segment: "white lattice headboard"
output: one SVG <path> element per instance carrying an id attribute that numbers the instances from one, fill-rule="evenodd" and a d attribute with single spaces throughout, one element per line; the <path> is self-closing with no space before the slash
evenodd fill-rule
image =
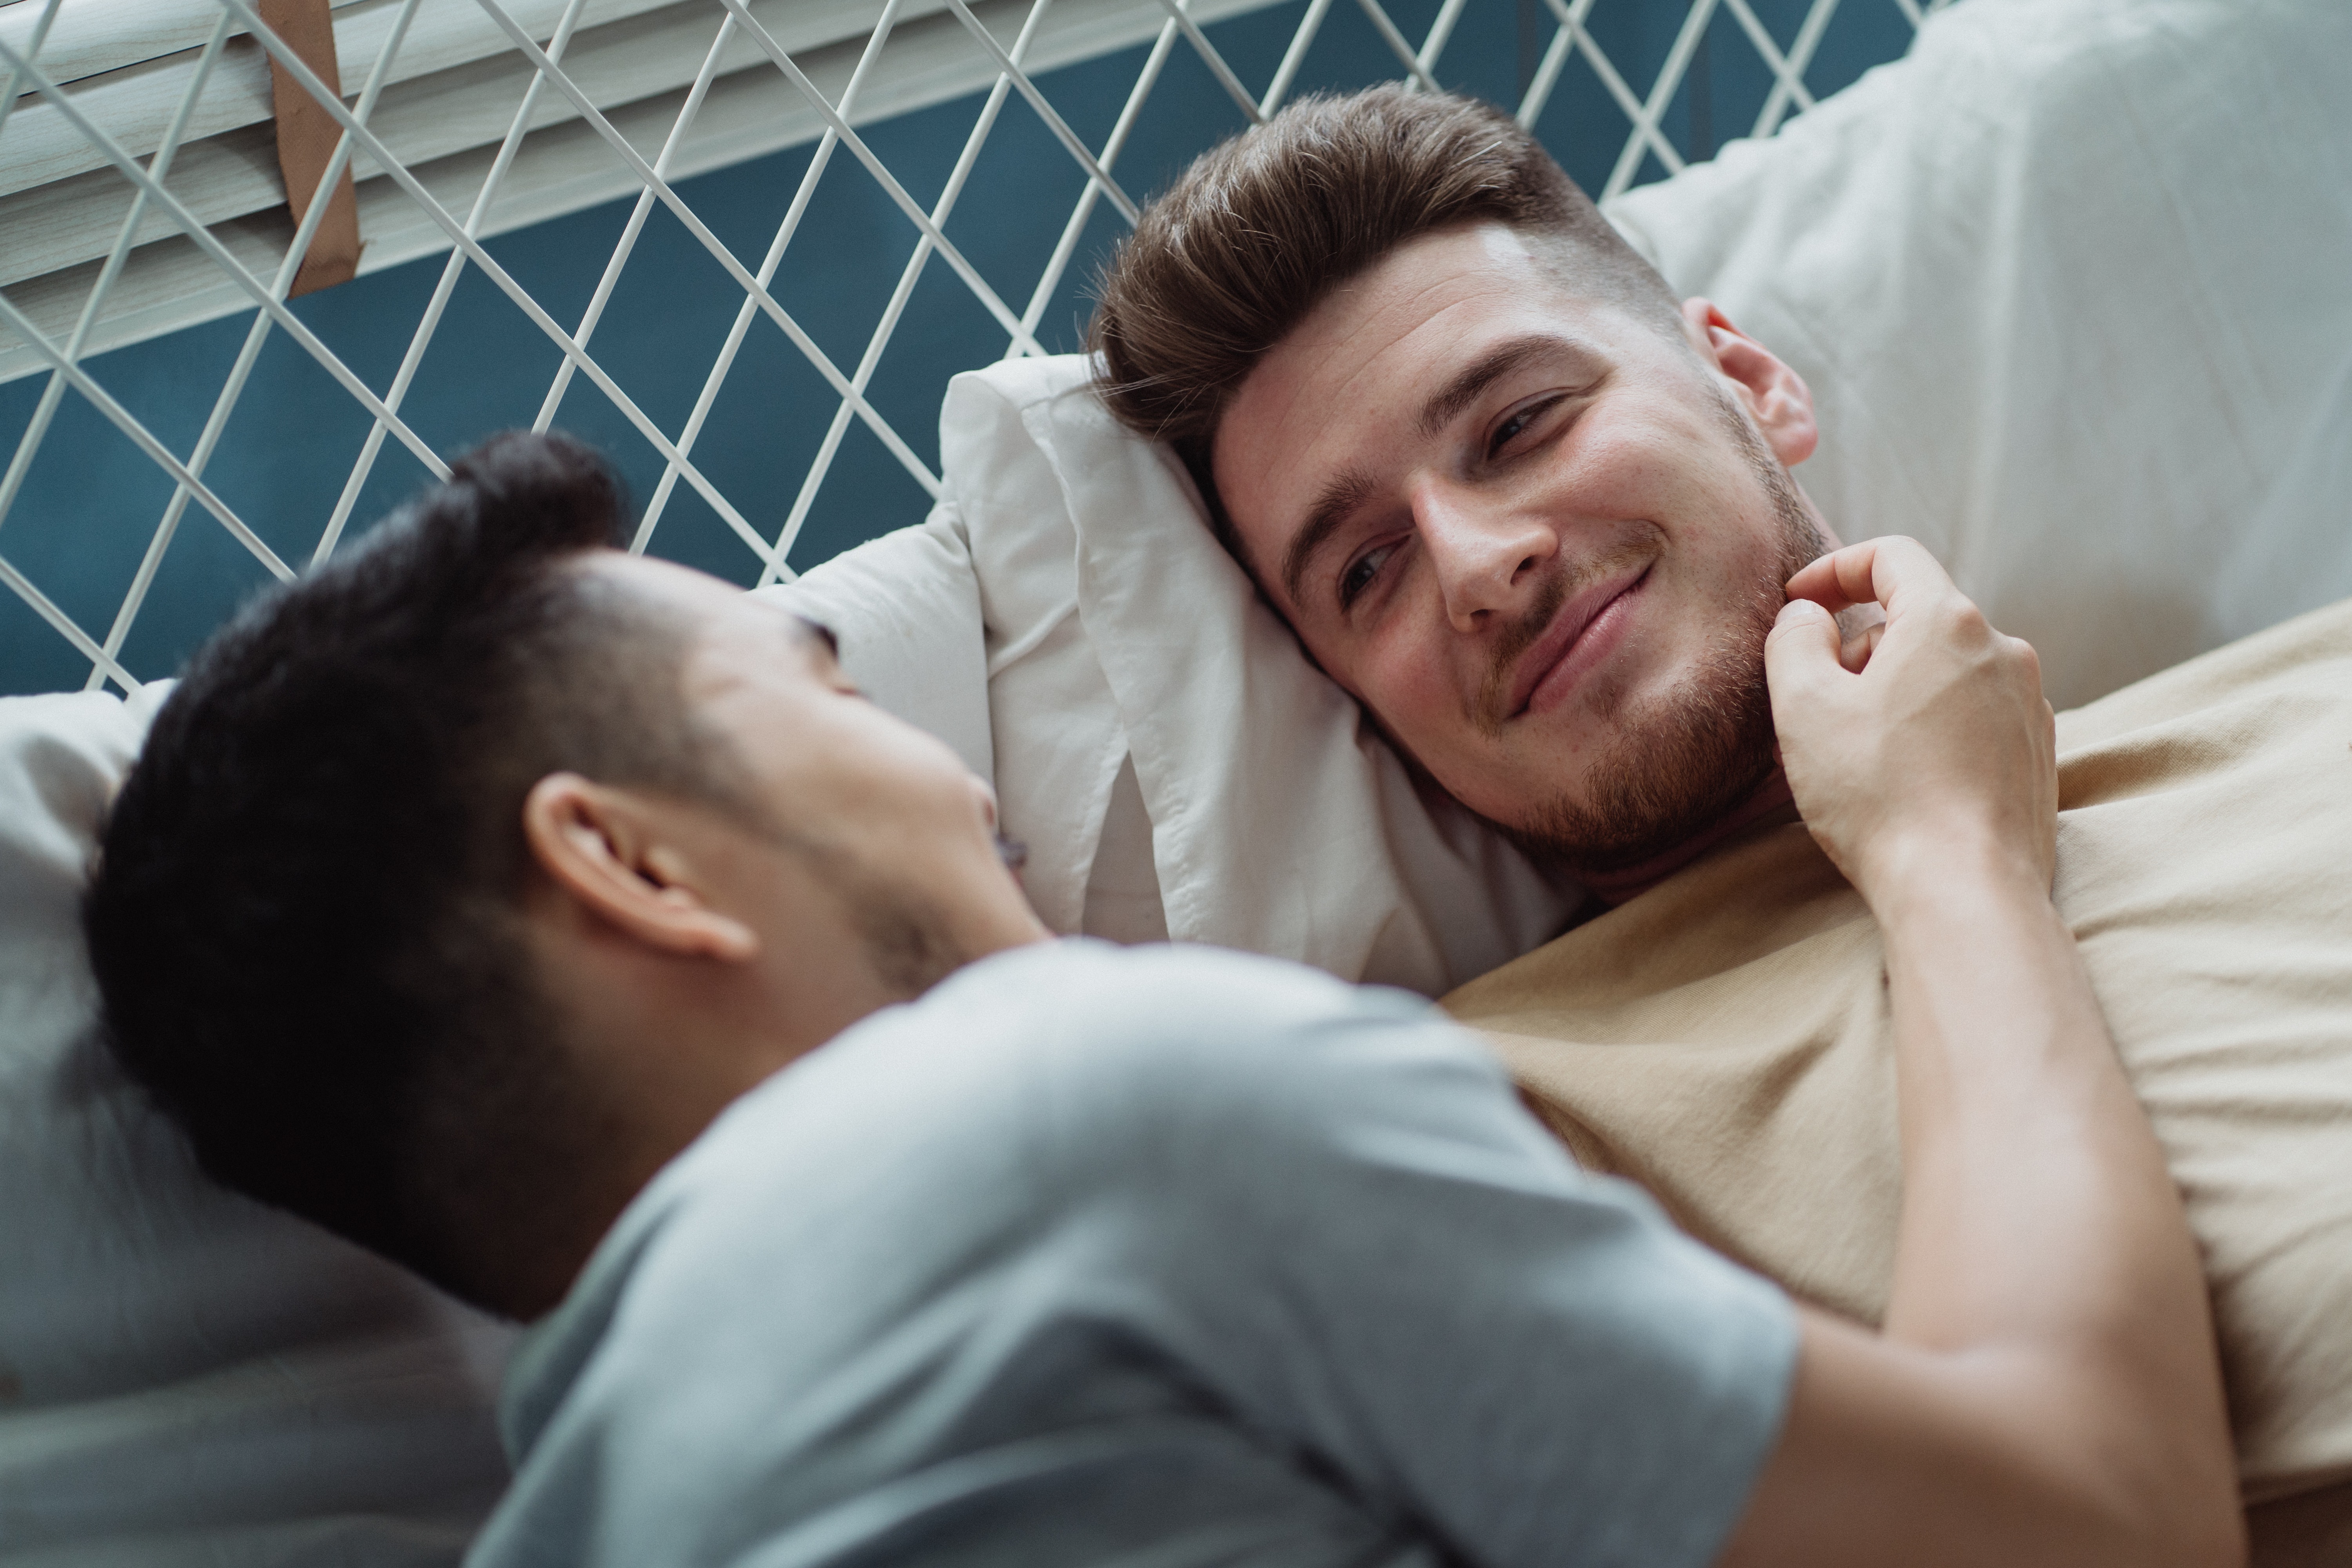
<path id="1" fill-rule="evenodd" d="M 1457 86 L 1469 37 L 1505 12 L 1520 47 L 1517 118 L 1548 137 L 1574 111 L 1612 124 L 1601 195 L 1683 166 L 1698 122 L 1693 64 L 1740 39 L 1765 72 L 1750 134 L 1766 135 L 1814 100 L 1806 82 L 1840 0 L 334 0 L 331 27 L 346 99 L 331 91 L 247 0 L 18 0 L 0 5 L 0 393 L 27 393 L 0 489 L 0 524 L 8 524 L 64 409 L 83 403 L 169 479 L 161 517 L 93 510 L 70 521 L 79 541 L 147 541 L 108 617 L 69 608 L 0 532 L 0 580 L 88 665 L 88 684 L 133 688 L 169 670 L 134 668 L 125 647 L 181 524 L 222 529 L 271 575 L 288 577 L 370 518 L 367 485 L 388 447 L 437 476 L 446 464 L 415 423 L 411 389 L 462 282 L 487 280 L 561 353 L 544 395 L 499 410 L 499 425 L 548 426 L 574 386 L 593 388 L 659 466 L 635 543 L 651 545 L 682 485 L 740 541 L 746 582 L 786 577 L 813 506 L 854 426 L 863 426 L 916 487 L 939 494 L 926 431 L 887 416 L 868 392 L 917 289 L 944 277 L 987 314 L 1006 355 L 1045 353 L 1040 321 L 1089 263 L 1088 235 L 1124 228 L 1143 192 L 1122 184 L 1121 153 L 1171 68 L 1206 70 L 1244 121 L 1275 112 L 1342 21 L 1378 37 L 1380 68 L 1432 88 Z M 271 63 L 324 109 L 335 147 L 320 191 L 354 175 L 363 275 L 446 254 L 395 366 L 354 366 L 288 299 L 330 202 L 313 201 L 298 226 L 276 161 Z M 366 419 L 336 500 L 277 544 L 209 479 L 257 366 L 291 342 Z M 684 417 L 658 416 L 600 357 L 598 331 L 649 221 L 677 225 L 741 299 Z M 776 333 L 824 380 L 832 416 L 804 469 L 763 479 L 756 503 L 711 465 L 707 421 L 751 333 Z M 821 180 L 867 180 L 900 226 L 888 259 L 898 279 L 856 354 L 856 331 L 796 315 L 787 258 L 827 243 L 804 224 Z M 109 388 L 106 353 L 246 311 L 252 323 L 191 438 L 170 438 Z M 635 199 L 585 305 L 537 298 L 486 243 L 495 237 L 604 202 Z M 1033 116 L 1067 163 L 1068 207 L 956 209 L 975 167 L 1009 116 Z M 690 200 L 694 175 L 813 143 L 797 183 L 754 251 Z M 868 136 L 891 118 L 970 98 L 980 102 L 950 173 L 925 203 Z M 1141 58 L 1107 136 L 1089 142 L 1055 106 L 1050 72 L 1125 52 Z M 1013 288 L 988 276 L 954 240 L 989 226 L 1059 226 L 1045 264 Z M 1214 35 L 1243 20 L 1288 28 L 1269 69 L 1226 58 Z M 1633 12 L 1664 51 L 1645 74 L 1608 27 Z M 1945 0 L 1847 0 L 1845 15 L 1893 6 L 1912 27 Z M 64 525 L 19 516 L 12 533 Z"/>

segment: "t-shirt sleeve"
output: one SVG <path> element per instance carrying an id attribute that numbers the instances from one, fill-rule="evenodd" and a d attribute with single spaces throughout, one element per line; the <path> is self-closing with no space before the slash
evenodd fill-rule
<path id="1" fill-rule="evenodd" d="M 1684 1238 L 1630 1185 L 1580 1173 L 1519 1105 L 1492 1058 L 1414 997 L 1352 990 L 1272 965 L 1240 980 L 1228 960 L 1213 988 L 1158 972 L 1170 992 L 1149 1016 L 1130 987 L 1119 1001 L 1129 1036 L 1145 1015 L 1186 1041 L 1183 1051 L 1140 1052 L 1159 1066 L 1098 1075 L 1105 1094 L 1124 1101 L 1064 1106 L 1118 1146 L 1104 1179 L 1133 1190 L 1140 1269 L 1163 1300 L 1155 1331 L 1240 1418 L 1383 1512 L 1481 1563 L 1700 1564 L 1713 1560 L 1738 1517 L 1780 1427 L 1797 1349 L 1793 1310 L 1775 1287 Z"/>

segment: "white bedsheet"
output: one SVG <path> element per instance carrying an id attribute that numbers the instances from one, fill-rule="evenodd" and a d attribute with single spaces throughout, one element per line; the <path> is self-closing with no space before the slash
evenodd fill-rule
<path id="1" fill-rule="evenodd" d="M 101 692 L 0 700 L 0 1559 L 20 1565 L 389 1564 L 450 1561 L 505 1474 L 488 1405 L 509 1331 L 450 1303 L 398 1269 L 300 1222 L 223 1191 L 199 1177 L 182 1141 L 113 1067 L 92 1031 L 94 997 L 75 915 L 94 827 L 167 688 L 158 683 L 127 704 Z"/>

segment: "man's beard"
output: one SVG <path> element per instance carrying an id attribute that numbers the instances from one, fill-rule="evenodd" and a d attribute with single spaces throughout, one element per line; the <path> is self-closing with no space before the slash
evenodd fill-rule
<path id="1" fill-rule="evenodd" d="M 1654 713 L 1636 714 L 1589 769 L 1589 799 L 1559 796 L 1542 804 L 1520 822 L 1496 824 L 1537 862 L 1575 874 L 1600 875 L 1623 871 L 1657 858 L 1715 824 L 1759 787 L 1775 767 L 1772 716 L 1761 650 L 1785 598 L 1786 580 L 1828 548 L 1790 477 L 1727 395 L 1719 410 L 1774 510 L 1780 538 L 1774 560 L 1748 587 L 1698 662 Z M 1563 575 L 1499 647 L 1496 680 L 1507 680 L 1510 663 L 1545 630 L 1572 584 Z M 1618 713 L 1624 693 L 1603 689 L 1596 694 L 1602 719 Z"/>
<path id="2" fill-rule="evenodd" d="M 864 863 L 839 845 L 820 835 L 778 831 L 775 841 L 789 853 L 796 855 L 837 900 L 861 950 L 868 972 L 887 994 L 899 1001 L 911 1001 L 979 955 L 966 947 L 950 908 L 932 891 L 908 879 Z M 999 854 L 1026 856 L 1025 848 L 1003 839 Z"/>

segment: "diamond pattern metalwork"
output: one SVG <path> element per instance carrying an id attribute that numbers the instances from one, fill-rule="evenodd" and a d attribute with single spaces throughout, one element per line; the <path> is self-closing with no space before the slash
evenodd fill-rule
<path id="1" fill-rule="evenodd" d="M 370 128 L 370 120 L 421 1 L 405 0 L 349 106 L 263 26 L 248 0 L 225 0 L 169 129 L 143 161 L 116 142 L 42 69 L 41 52 L 62 0 L 17 0 L 42 8 L 25 43 L 0 38 L 0 166 L 7 158 L 6 120 L 22 94 L 53 103 L 136 193 L 70 332 L 58 342 L 0 291 L 0 323 L 49 366 L 48 381 L 0 479 L 0 522 L 4 524 L 65 397 L 83 398 L 174 482 L 128 590 L 102 637 L 78 625 L 0 550 L 0 580 L 89 662 L 89 686 L 139 687 L 121 655 L 173 536 L 193 502 L 279 579 L 294 572 L 205 481 L 205 473 L 268 337 L 284 332 L 372 419 L 310 560 L 331 554 L 387 439 L 399 442 L 436 477 L 447 468 L 400 413 L 463 274 L 477 269 L 519 308 L 563 356 L 533 425 L 547 429 L 573 381 L 584 377 L 664 460 L 632 548 L 648 546 L 680 480 L 699 494 L 750 552 L 762 584 L 793 574 L 788 560 L 852 422 L 863 423 L 920 488 L 936 498 L 941 480 L 867 398 L 869 384 L 918 283 L 935 264 L 946 268 L 997 324 L 1007 357 L 1043 353 L 1036 328 L 1100 205 L 1132 223 L 1137 201 L 1118 182 L 1118 161 L 1175 50 L 1189 49 L 1249 121 L 1264 121 L 1288 97 L 1335 0 L 1307 0 L 1271 80 L 1255 95 L 1181 0 L 1130 0 L 1162 20 L 1116 122 L 1099 147 L 1087 144 L 1055 109 L 1024 63 L 1051 0 L 1033 0 L 1016 37 L 1006 43 L 962 0 L 945 5 L 997 75 L 937 200 L 922 206 L 858 132 L 858 100 L 908 2 L 886 0 L 845 88 L 829 99 L 743 0 L 709 0 L 713 40 L 661 151 L 647 160 L 562 66 L 567 47 L 594 0 L 568 0 L 551 31 L 536 37 L 499 0 L 477 1 L 533 71 L 472 206 L 461 216 L 443 205 Z M 285 307 L 298 263 L 327 204 L 318 200 L 269 277 L 249 270 L 170 190 L 172 168 L 224 46 L 237 31 L 252 34 L 326 109 L 344 132 L 321 189 L 358 153 L 392 177 L 447 238 L 447 258 L 395 372 L 378 392 Z M 82 362 L 143 221 L 159 210 L 255 303 L 254 321 L 192 447 L 176 452 L 103 388 Z M 634 175 L 640 192 L 584 311 L 567 328 L 484 249 L 480 232 L 518 153 L 551 94 L 563 99 Z M 1785 47 L 1744 0 L 1692 0 L 1647 92 L 1639 92 L 1593 35 L 1594 9 L 1662 0 L 1539 0 L 1549 37 L 1516 110 L 1520 124 L 1540 130 L 1571 57 L 1581 59 L 1628 127 L 1601 197 L 1625 190 L 1649 163 L 1675 173 L 1686 160 L 1663 124 L 1718 9 L 1728 15 L 1773 79 L 1751 134 L 1765 137 L 1815 101 L 1806 76 L 1840 0 L 1811 0 Z M 796 190 L 757 266 L 747 265 L 676 190 L 670 168 L 730 47 L 748 40 L 814 111 L 824 127 Z M 630 399 L 591 347 L 615 286 L 656 205 L 686 228 L 743 296 L 733 323 L 683 425 L 667 430 Z M 706 420 L 751 329 L 764 316 L 831 387 L 838 404 L 779 531 L 764 536 L 694 460 Z M 837 364 L 772 291 L 780 265 L 802 228 L 816 183 L 843 151 L 872 179 L 911 229 L 912 247 L 856 364 Z M 1016 95 L 1085 176 L 1085 186 L 1024 307 L 1015 311 L 948 237 L 947 226 L 992 132 Z M 1398 79 L 1437 90 L 1446 48 L 1469 6 L 1513 6 L 1523 0 L 1443 0 L 1417 47 L 1381 0 L 1354 0 L 1395 58 Z M 1843 0 L 1847 5 L 1895 5 L 1914 28 L 1950 0 Z M 1034 224 L 1036 214 L 987 214 L 987 221 Z"/>

